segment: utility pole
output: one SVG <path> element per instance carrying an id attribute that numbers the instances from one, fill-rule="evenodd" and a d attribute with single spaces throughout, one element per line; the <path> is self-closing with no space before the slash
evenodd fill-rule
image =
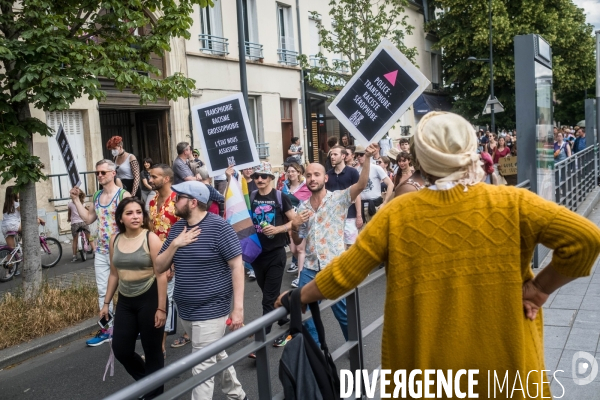
<path id="1" fill-rule="evenodd" d="M 242 0 L 237 0 L 237 23 L 238 35 L 239 57 L 240 79 L 241 91 L 242 91 L 247 110 L 249 105 L 248 98 L 247 78 L 246 67 L 246 57 L 245 41 L 244 18 L 244 13 Z"/>
<path id="2" fill-rule="evenodd" d="M 490 54 L 489 58 L 490 72 L 490 80 L 491 102 L 492 100 L 490 114 L 491 112 L 491 129 L 492 133 L 495 133 L 495 120 L 494 103 L 495 99 L 494 90 L 493 65 L 493 43 L 492 41 L 493 37 L 492 14 L 492 0 L 489 0 L 489 48 Z"/>

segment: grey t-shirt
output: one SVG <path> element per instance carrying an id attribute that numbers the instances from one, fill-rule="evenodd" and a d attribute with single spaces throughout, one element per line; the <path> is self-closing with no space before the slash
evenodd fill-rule
<path id="1" fill-rule="evenodd" d="M 179 157 L 174 160 L 173 164 L 174 180 L 174 184 L 178 184 L 184 182 L 186 177 L 194 176 L 188 164 Z"/>

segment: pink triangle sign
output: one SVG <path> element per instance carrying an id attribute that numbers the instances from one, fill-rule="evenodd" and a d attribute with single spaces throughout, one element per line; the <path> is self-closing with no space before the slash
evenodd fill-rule
<path id="1" fill-rule="evenodd" d="M 384 77 L 393 85 L 391 86 L 395 86 L 396 79 L 398 71 L 399 70 L 395 70 L 395 71 L 385 74 L 384 73 Z"/>

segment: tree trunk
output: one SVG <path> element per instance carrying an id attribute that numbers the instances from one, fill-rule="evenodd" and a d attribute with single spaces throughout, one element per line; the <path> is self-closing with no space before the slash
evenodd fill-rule
<path id="1" fill-rule="evenodd" d="M 20 209 L 23 244 L 22 248 L 23 254 L 23 262 L 21 267 L 23 276 L 23 285 L 24 295 L 26 299 L 32 299 L 36 297 L 40 291 L 42 280 L 40 247 L 37 217 L 37 198 L 34 182 L 28 182 L 19 193 L 20 201 Z M 29 106 L 26 102 L 19 105 L 19 120 L 23 121 L 31 117 Z M 27 137 L 27 145 L 30 153 L 33 154 L 33 132 Z"/>

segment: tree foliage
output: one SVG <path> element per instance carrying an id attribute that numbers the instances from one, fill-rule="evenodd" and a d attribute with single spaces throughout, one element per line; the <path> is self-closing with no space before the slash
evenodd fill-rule
<path id="1" fill-rule="evenodd" d="M 65 110 L 80 96 L 102 100 L 106 94 L 101 90 L 99 76 L 113 80 L 117 89 L 129 88 L 138 95 L 142 104 L 162 98 L 175 99 L 189 94 L 195 83 L 179 72 L 161 79 L 152 78 L 160 73 L 150 62 L 151 55 L 169 51 L 171 39 L 175 37 L 189 38 L 189 29 L 193 22 L 191 15 L 195 4 L 205 7 L 213 5 L 211 0 L 108 0 L 104 1 L 84 0 L 0 0 L 0 176 L 3 184 L 12 178 L 21 196 L 24 260 L 24 286 L 26 298 L 35 296 L 41 284 L 41 275 L 36 215 L 37 202 L 34 183 L 44 178 L 39 158 L 33 154 L 33 134 L 51 135 L 46 123 L 31 117 L 30 106 L 46 111 Z"/>
<path id="2" fill-rule="evenodd" d="M 494 87 L 495 95 L 505 107 L 505 113 L 496 114 L 496 127 L 515 127 L 514 36 L 537 33 L 550 43 L 553 53 L 553 88 L 557 99 L 567 98 L 570 92 L 581 92 L 591 86 L 594 79 L 594 40 L 592 35 L 593 27 L 585 22 L 585 15 L 582 9 L 576 7 L 571 0 L 514 1 L 508 0 L 492 0 L 493 28 Z M 432 0 L 437 10 L 444 10 L 427 27 L 436 32 L 440 40 L 435 44 L 444 51 L 442 61 L 444 80 L 448 90 L 455 100 L 454 105 L 455 111 L 477 124 L 489 124 L 490 116 L 479 116 L 490 93 L 489 64 L 468 62 L 467 57 L 489 58 L 489 41 L 488 2 L 475 2 L 464 0 Z"/>
<path id="3" fill-rule="evenodd" d="M 417 52 L 415 47 L 408 48 L 404 43 L 405 36 L 412 34 L 413 28 L 408 22 L 408 17 L 405 13 L 406 0 L 331 0 L 329 4 L 332 23 L 331 28 L 326 28 L 318 12 L 311 12 L 312 17 L 316 22 L 319 33 L 320 45 L 322 49 L 338 58 L 334 59 L 329 63 L 323 52 L 319 52 L 312 61 L 305 55 L 300 55 L 300 63 L 304 70 L 308 72 L 308 83 L 319 90 L 324 91 L 339 90 L 358 70 L 379 44 L 383 38 L 390 39 L 413 63 Z M 350 74 L 340 74 L 341 70 Z"/>

